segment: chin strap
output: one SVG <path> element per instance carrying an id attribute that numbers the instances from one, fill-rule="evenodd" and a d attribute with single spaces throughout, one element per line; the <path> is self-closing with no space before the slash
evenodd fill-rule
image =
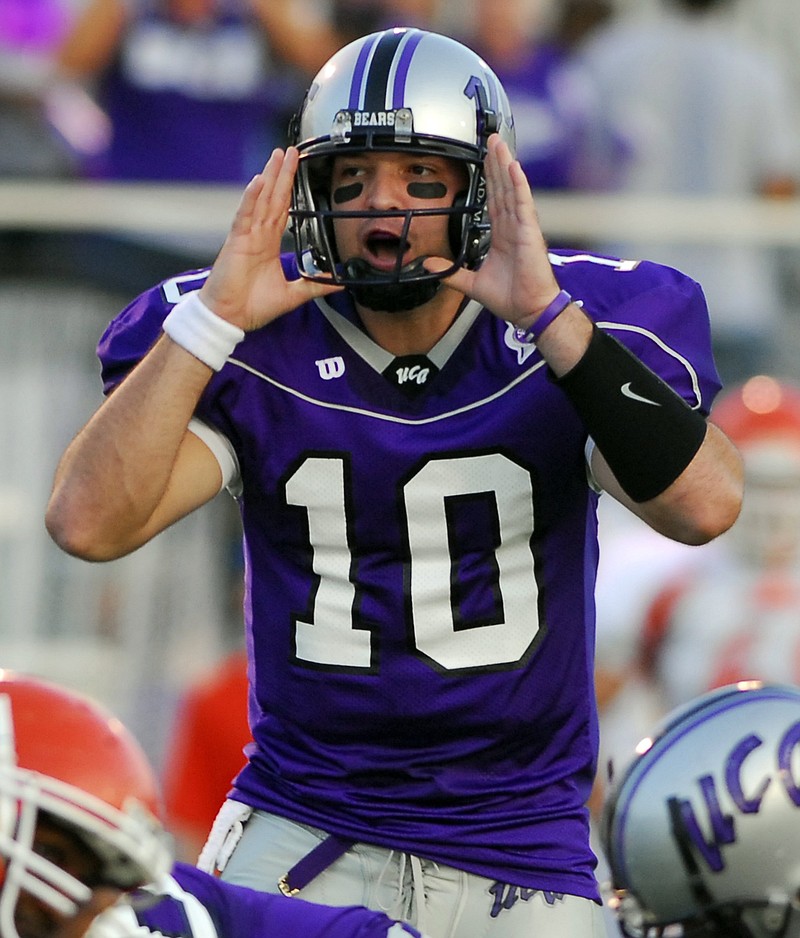
<path id="1" fill-rule="evenodd" d="M 409 279 L 428 273 L 423 266 L 423 258 L 418 258 L 388 276 L 377 270 L 360 258 L 355 258 L 345 262 L 344 269 L 348 278 L 369 280 L 369 283 L 351 283 L 346 287 L 357 303 L 370 309 L 385 312 L 397 312 L 411 310 L 427 302 L 433 298 L 441 286 L 441 280 L 430 276 L 426 279 Z"/>

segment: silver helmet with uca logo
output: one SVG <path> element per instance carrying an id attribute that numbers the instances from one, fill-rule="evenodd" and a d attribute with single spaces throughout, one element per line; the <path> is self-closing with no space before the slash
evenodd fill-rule
<path id="1" fill-rule="evenodd" d="M 653 938 L 675 935 L 727 938 L 797 938 L 800 934 L 800 688 L 745 682 L 715 690 L 676 710 L 651 737 L 640 742 L 635 758 L 613 783 L 605 804 L 600 834 L 612 876 L 608 899 L 626 935 Z"/>

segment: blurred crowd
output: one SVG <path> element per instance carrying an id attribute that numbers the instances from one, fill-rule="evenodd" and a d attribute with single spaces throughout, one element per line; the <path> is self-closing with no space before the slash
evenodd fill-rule
<path id="1" fill-rule="evenodd" d="M 412 24 L 450 33 L 481 52 L 507 89 L 515 115 L 519 158 L 536 192 L 609 192 L 639 196 L 792 199 L 800 176 L 799 78 L 793 56 L 765 40 L 783 0 L 650 0 L 636 5 L 622 0 L 419 0 L 43 0 L 5 0 L 0 9 L 0 177 L 98 179 L 102 180 L 242 184 L 258 171 L 273 146 L 286 144 L 288 123 L 312 77 L 334 49 L 364 33 L 391 25 Z M 693 238 L 586 245 L 597 251 L 628 257 L 650 256 L 684 270 L 703 283 L 713 315 L 718 366 L 726 382 L 786 364 L 784 335 L 794 328 L 799 287 L 796 259 L 784 250 L 737 241 L 722 234 L 705 243 Z M 742 7 L 764 6 L 764 36 L 741 16 Z"/>
<path id="2" fill-rule="evenodd" d="M 753 0 L 742 18 L 736 0 L 471 0 L 165 0 L 3 0 L 0 9 L 0 180 L 58 179 L 243 184 L 260 168 L 272 148 L 286 144 L 288 123 L 311 79 L 335 49 L 360 35 L 389 25 L 417 25 L 452 34 L 480 52 L 502 79 L 515 114 L 519 158 L 535 192 L 587 192 L 676 197 L 795 199 L 800 178 L 800 79 L 787 52 L 758 33 L 756 8 L 763 7 L 762 21 L 774 29 L 780 0 Z M 636 734 L 669 708 L 719 683 L 746 677 L 800 682 L 800 398 L 791 381 L 800 376 L 800 356 L 791 341 L 800 328 L 800 279 L 797 252 L 718 237 L 712 244 L 688 237 L 680 241 L 569 245 L 629 258 L 649 257 L 679 267 L 702 283 L 709 301 L 718 365 L 729 396 L 718 417 L 747 454 L 747 511 L 730 535 L 704 549 L 679 547 L 605 509 L 600 532 L 607 542 L 598 590 L 598 696 L 608 760 L 635 743 Z M 785 28 L 800 32 L 789 2 Z M 243 695 L 235 714 L 244 720 Z"/>

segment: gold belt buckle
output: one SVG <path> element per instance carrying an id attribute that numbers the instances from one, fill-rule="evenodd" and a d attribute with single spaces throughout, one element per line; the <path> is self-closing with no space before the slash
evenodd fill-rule
<path id="1" fill-rule="evenodd" d="M 277 883 L 278 888 L 283 895 L 289 897 L 295 896 L 299 893 L 300 889 L 291 887 L 287 879 L 288 873 L 279 879 Z"/>

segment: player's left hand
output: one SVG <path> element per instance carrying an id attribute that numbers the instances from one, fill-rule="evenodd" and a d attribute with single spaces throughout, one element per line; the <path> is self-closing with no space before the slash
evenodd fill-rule
<path id="1" fill-rule="evenodd" d="M 501 318 L 515 323 L 539 313 L 556 297 L 560 288 L 554 276 L 548 256 L 546 243 L 540 228 L 529 183 L 518 161 L 513 158 L 507 145 L 496 133 L 488 139 L 488 152 L 484 163 L 487 185 L 488 211 L 492 229 L 491 247 L 479 269 L 473 271 L 462 268 L 443 280 L 446 284 L 478 301 Z M 424 263 L 428 270 L 445 270 L 445 260 L 433 257 Z"/>

